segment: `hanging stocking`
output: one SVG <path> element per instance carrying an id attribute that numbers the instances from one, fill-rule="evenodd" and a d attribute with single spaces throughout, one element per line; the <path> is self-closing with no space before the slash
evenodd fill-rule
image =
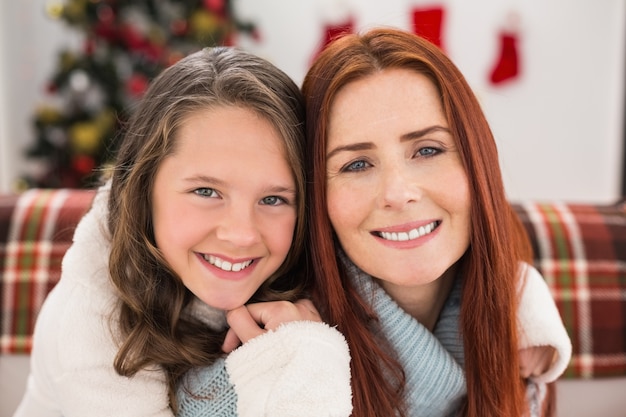
<path id="1" fill-rule="evenodd" d="M 499 35 L 499 54 L 496 61 L 491 70 L 489 79 L 492 84 L 498 85 L 518 77 L 520 70 L 518 43 L 519 31 L 516 29 L 517 17 L 513 16 L 510 20 L 514 23 L 514 27 L 507 30 L 502 30 Z"/>
<path id="2" fill-rule="evenodd" d="M 443 7 L 432 7 L 430 8 L 415 8 L 412 10 L 413 24 L 413 32 L 418 35 L 428 40 L 443 50 L 442 29 L 445 11 Z"/>
<path id="3" fill-rule="evenodd" d="M 318 48 L 313 55 L 312 62 L 326 46 L 335 39 L 347 33 L 352 33 L 354 30 L 354 20 L 350 17 L 345 22 L 337 24 L 330 25 L 326 25 L 324 29 L 324 35 L 323 39 Z"/>
<path id="4" fill-rule="evenodd" d="M 322 38 L 312 55 L 311 62 L 315 60 L 319 54 L 329 43 L 345 34 L 354 32 L 355 28 L 355 22 L 353 10 L 353 6 L 349 0 L 316 0 L 315 4 L 316 8 L 316 17 L 323 25 Z"/>

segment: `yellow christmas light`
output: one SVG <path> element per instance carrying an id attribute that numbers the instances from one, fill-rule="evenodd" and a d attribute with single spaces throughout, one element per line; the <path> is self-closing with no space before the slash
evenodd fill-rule
<path id="1" fill-rule="evenodd" d="M 98 150 L 100 145 L 101 133 L 100 126 L 93 122 L 79 122 L 72 126 L 69 131 L 69 136 L 72 146 L 76 153 L 94 155 Z"/>
<path id="2" fill-rule="evenodd" d="M 46 3 L 45 9 L 46 13 L 50 18 L 57 19 L 61 18 L 63 14 L 63 9 L 64 7 L 62 3 L 58 1 L 54 1 L 47 4 Z"/>

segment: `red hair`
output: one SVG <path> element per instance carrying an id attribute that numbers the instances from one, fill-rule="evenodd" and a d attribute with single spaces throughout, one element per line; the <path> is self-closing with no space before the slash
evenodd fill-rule
<path id="1" fill-rule="evenodd" d="M 472 199 L 470 244 L 459 265 L 460 275 L 464 281 L 462 298 L 473 303 L 461 303 L 460 330 L 463 336 L 467 396 L 462 415 L 469 417 L 500 416 L 518 417 L 527 413 L 524 386 L 519 370 L 517 323 L 517 282 L 519 261 L 531 261 L 532 250 L 522 226 L 506 198 L 494 138 L 478 102 L 462 74 L 439 48 L 413 34 L 395 29 L 375 29 L 361 35 L 345 35 L 329 45 L 317 58 L 305 78 L 302 89 L 306 100 L 307 134 L 307 175 L 313 186 L 308 187 L 308 221 L 311 235 L 310 244 L 316 282 L 313 298 L 326 320 L 337 327 L 347 338 L 351 351 L 354 416 L 406 415 L 403 403 L 404 375 L 400 365 L 380 344 L 368 326 L 377 317 L 369 305 L 359 296 L 337 258 L 338 244 L 327 214 L 326 183 L 326 148 L 330 109 L 337 94 L 347 84 L 388 68 L 408 69 L 426 75 L 439 90 L 444 112 L 460 153 L 468 178 Z"/>

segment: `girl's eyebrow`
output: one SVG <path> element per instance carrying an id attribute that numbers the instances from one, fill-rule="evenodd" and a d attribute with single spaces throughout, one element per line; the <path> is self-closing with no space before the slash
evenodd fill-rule
<path id="1" fill-rule="evenodd" d="M 216 185 L 225 185 L 224 181 L 214 177 L 205 175 L 192 175 L 194 176 L 187 177 L 182 180 L 184 181 L 191 184 L 204 183 L 208 183 Z"/>
<path id="2" fill-rule="evenodd" d="M 430 126 L 426 128 L 406 133 L 400 136 L 400 141 L 403 142 L 414 140 L 433 132 L 443 132 L 450 133 L 450 130 L 446 127 L 438 125 Z M 358 142 L 360 143 L 355 143 L 337 147 L 328 152 L 326 156 L 327 160 L 331 158 L 338 153 L 345 151 L 358 151 L 374 149 L 375 145 L 369 142 Z"/>
<path id="3" fill-rule="evenodd" d="M 278 185 L 270 187 L 265 191 L 271 193 L 276 193 L 280 194 L 285 193 L 296 195 L 297 193 L 295 189 L 291 187 L 287 187 Z"/>

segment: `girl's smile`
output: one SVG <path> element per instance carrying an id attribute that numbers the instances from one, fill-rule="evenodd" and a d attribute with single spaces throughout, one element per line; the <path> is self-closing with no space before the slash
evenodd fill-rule
<path id="1" fill-rule="evenodd" d="M 253 263 L 253 259 L 242 261 L 230 261 L 226 260 L 222 257 L 220 257 L 213 255 L 203 254 L 202 257 L 206 261 L 211 265 L 216 267 L 224 271 L 231 272 L 238 272 L 249 267 Z"/>

